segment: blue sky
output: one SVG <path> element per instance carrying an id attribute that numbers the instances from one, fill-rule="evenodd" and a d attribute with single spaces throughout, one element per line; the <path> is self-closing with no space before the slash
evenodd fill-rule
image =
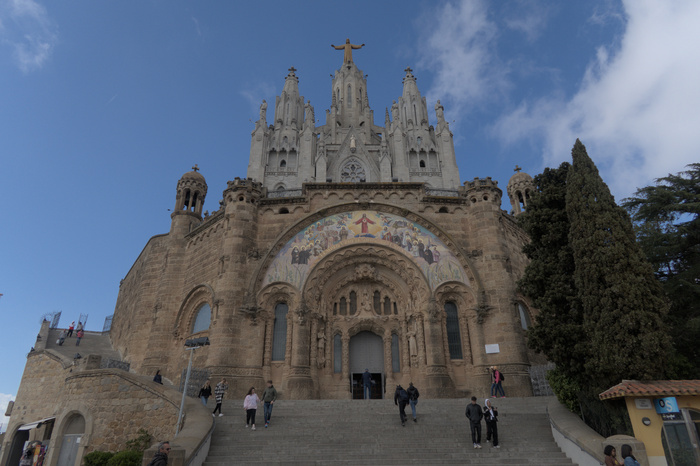
<path id="1" fill-rule="evenodd" d="M 404 68 L 411 66 L 430 110 L 440 98 L 453 131 L 461 180 L 492 176 L 504 191 L 516 163 L 532 176 L 569 158 L 575 138 L 581 138 L 617 199 L 698 159 L 700 109 L 700 2 L 692 0 L 568 1 L 414 1 L 300 2 L 86 1 L 0 0 L 0 175 L 4 204 L 0 235 L 0 320 L 5 336 L 0 408 L 16 395 L 28 349 L 33 345 L 43 314 L 62 310 L 62 325 L 89 313 L 88 330 L 101 330 L 105 317 L 113 313 L 120 282 L 150 237 L 168 231 L 177 180 L 196 163 L 210 186 L 204 209 L 215 211 L 227 180 L 246 175 L 251 133 L 261 99 L 274 102 L 290 66 L 296 67 L 301 95 L 312 102 L 321 125 L 330 102 L 330 75 L 342 63 L 342 53 L 329 47 L 346 39 L 367 45 L 353 54 L 356 63 L 368 76 L 368 98 L 378 124 L 383 124 L 385 108 L 401 95 Z"/>

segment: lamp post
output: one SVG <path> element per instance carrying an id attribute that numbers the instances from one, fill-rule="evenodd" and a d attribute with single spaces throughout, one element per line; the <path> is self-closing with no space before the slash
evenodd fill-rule
<path id="1" fill-rule="evenodd" d="M 211 345 L 207 336 L 194 339 L 186 340 L 185 345 L 186 350 L 191 351 L 189 361 L 185 382 L 183 388 L 183 392 L 182 397 L 176 429 L 176 435 L 178 435 L 184 412 L 184 407 L 187 391 L 191 371 L 193 355 L 195 350 L 201 347 Z"/>

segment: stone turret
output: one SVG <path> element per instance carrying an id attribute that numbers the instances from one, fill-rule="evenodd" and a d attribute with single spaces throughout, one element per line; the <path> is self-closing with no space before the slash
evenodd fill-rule
<path id="1" fill-rule="evenodd" d="M 204 177 L 198 171 L 199 167 L 195 164 L 192 171 L 185 173 L 178 182 L 177 189 L 175 209 L 171 215 L 171 233 L 177 232 L 183 235 L 188 233 L 191 229 L 202 221 L 202 211 L 208 188 Z"/>
<path id="2" fill-rule="evenodd" d="M 520 167 L 516 165 L 515 173 L 510 179 L 507 186 L 507 191 L 512 208 L 513 214 L 517 216 L 525 211 L 531 194 L 534 190 L 534 183 L 532 178 L 529 174 L 520 171 Z"/>
<path id="3" fill-rule="evenodd" d="M 482 178 L 475 177 L 473 181 L 468 181 L 464 183 L 465 189 L 465 195 L 472 206 L 476 207 L 487 204 L 500 209 L 502 190 L 498 186 L 498 182 L 494 180 L 490 177 Z"/>

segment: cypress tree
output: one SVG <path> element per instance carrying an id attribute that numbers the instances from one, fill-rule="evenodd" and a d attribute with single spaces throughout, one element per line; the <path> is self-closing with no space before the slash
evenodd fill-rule
<path id="1" fill-rule="evenodd" d="M 661 287 L 654 277 L 652 269 L 636 242 L 631 222 L 625 210 L 618 206 L 582 143 L 577 139 L 572 151 L 573 164 L 567 175 L 566 209 L 570 223 L 569 238 L 575 264 L 574 281 L 583 316 L 583 337 L 589 342 L 580 380 L 586 380 L 589 394 L 596 394 L 618 383 L 623 379 L 658 379 L 664 377 L 670 342 L 664 321 L 668 309 Z"/>
<path id="2" fill-rule="evenodd" d="M 585 342 L 582 338 L 583 319 L 580 306 L 577 302 L 574 280 L 574 264 L 573 253 L 568 241 L 570 225 L 566 211 L 566 182 L 570 164 L 565 162 L 557 169 L 546 168 L 543 173 L 534 177 L 535 190 L 532 194 L 526 211 L 518 217 L 518 223 L 532 240 L 522 249 L 530 261 L 519 284 L 520 291 L 530 299 L 539 312 L 532 327 L 528 331 L 528 345 L 536 351 L 544 353 L 548 359 L 557 365 L 557 371 L 563 374 L 577 374 L 582 372 L 585 352 Z"/>

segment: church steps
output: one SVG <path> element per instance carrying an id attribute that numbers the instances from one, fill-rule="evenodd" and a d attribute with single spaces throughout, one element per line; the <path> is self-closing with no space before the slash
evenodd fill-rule
<path id="1" fill-rule="evenodd" d="M 482 423 L 482 449 L 474 450 L 464 412 L 468 399 L 421 399 L 418 406 L 418 424 L 411 421 L 410 406 L 406 409 L 409 419 L 405 427 L 401 427 L 397 408 L 390 399 L 380 400 L 279 400 L 273 410 L 271 428 L 264 429 L 262 408 L 258 409 L 256 417 L 257 431 L 245 428 L 245 414 L 240 400 L 224 400 L 224 417 L 216 417 L 216 425 L 205 466 L 221 466 L 226 464 L 349 465 L 364 462 L 383 465 L 416 464 L 547 465 L 569 465 L 573 464 L 561 451 L 552 438 L 546 407 L 549 398 L 507 398 L 493 401 L 500 411 L 499 434 L 502 448 L 496 449 L 485 441 L 485 424 Z"/>

